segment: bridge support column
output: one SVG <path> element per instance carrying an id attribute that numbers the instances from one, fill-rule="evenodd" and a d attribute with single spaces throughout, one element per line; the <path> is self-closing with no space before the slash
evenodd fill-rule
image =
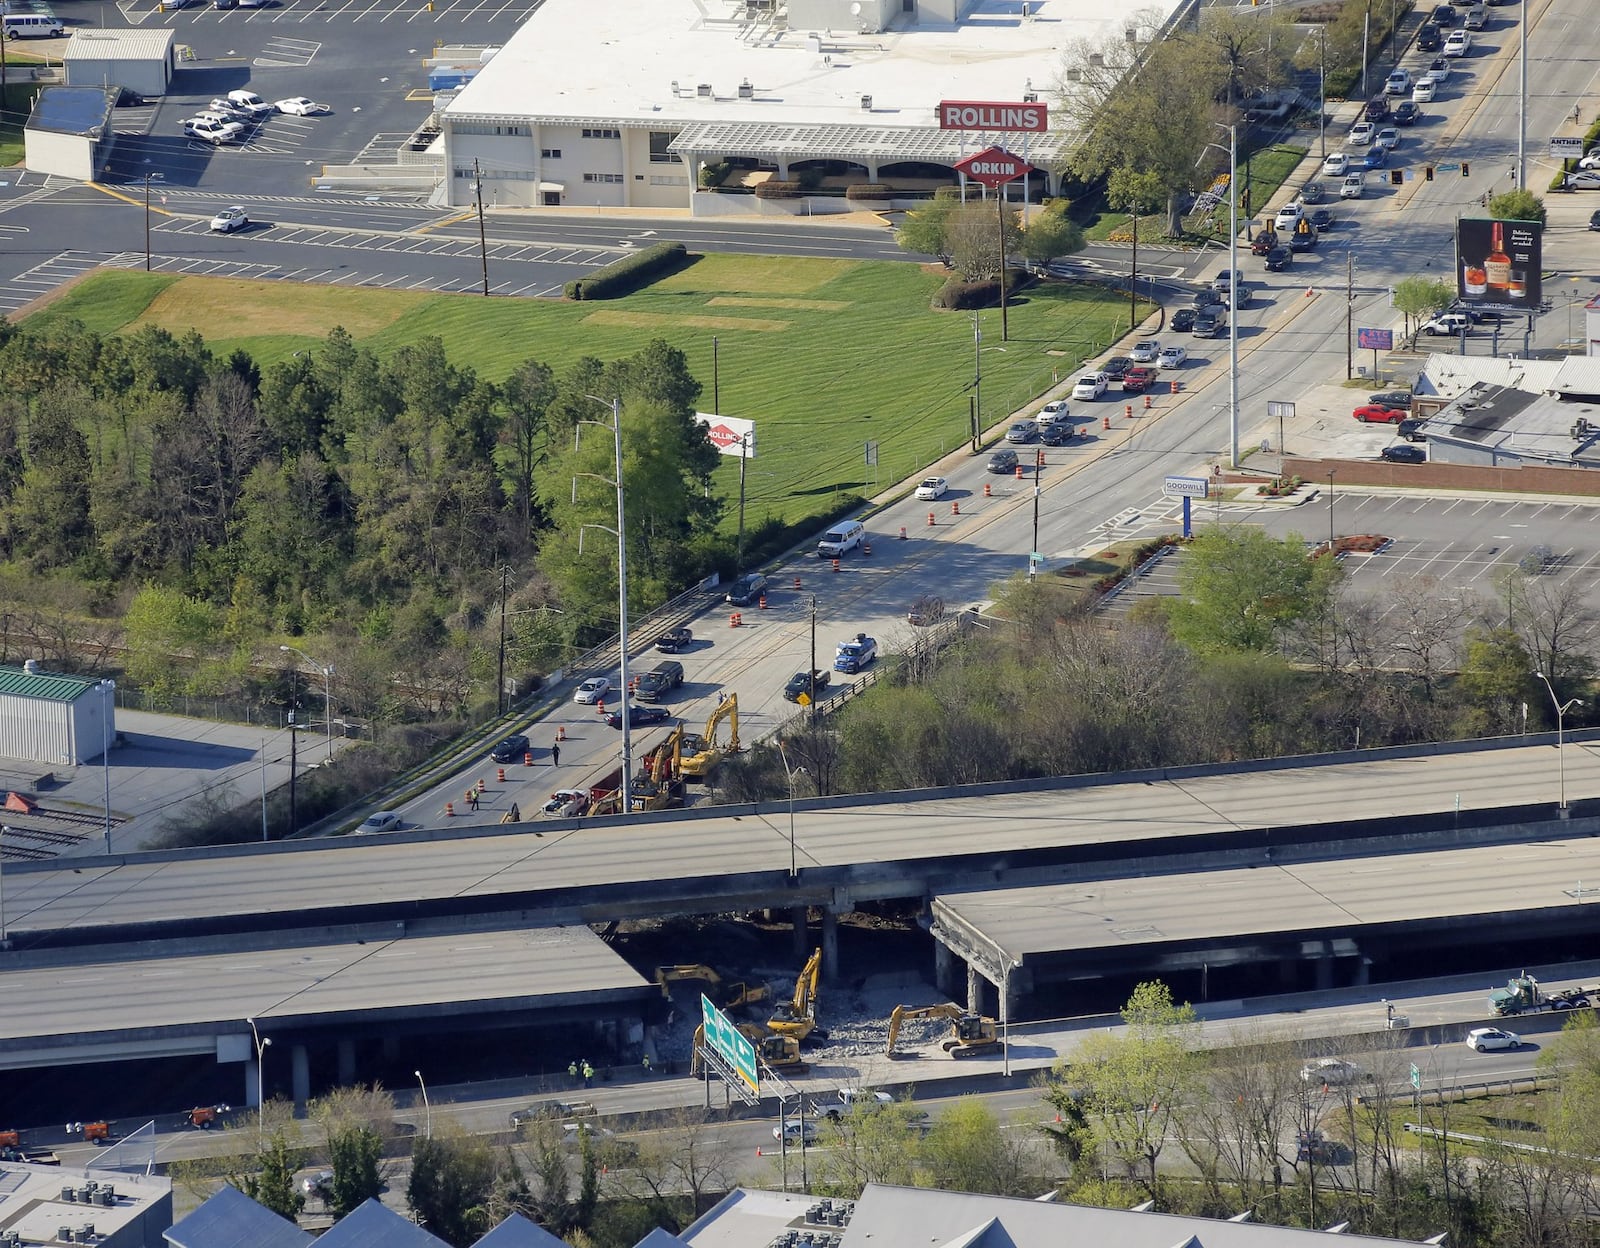
<path id="1" fill-rule="evenodd" d="M 1366 986 L 1370 984 L 1372 960 L 1370 957 L 1362 956 L 1357 959 L 1354 980 L 1355 986 Z"/>
<path id="2" fill-rule="evenodd" d="M 825 981 L 831 983 L 837 982 L 839 977 L 838 926 L 837 913 L 832 906 L 822 908 L 822 942 L 823 958 L 821 970 Z"/>
<path id="3" fill-rule="evenodd" d="M 244 1063 L 245 1092 L 241 1103 L 248 1108 L 254 1108 L 259 1105 L 258 1094 L 258 1065 L 252 1057 Z"/>
<path id="4" fill-rule="evenodd" d="M 340 1039 L 337 1044 L 337 1078 L 340 1086 L 352 1086 L 356 1080 L 356 1057 L 355 1044 L 352 1039 Z"/>
<path id="5" fill-rule="evenodd" d="M 955 969 L 955 957 L 949 947 L 941 941 L 935 940 L 935 970 L 934 981 L 938 991 L 948 997 L 954 997 Z"/>
<path id="6" fill-rule="evenodd" d="M 291 1052 L 292 1062 L 292 1095 L 297 1114 L 303 1111 L 310 1098 L 309 1054 L 304 1044 L 293 1045 Z"/>
<path id="7" fill-rule="evenodd" d="M 983 989 L 986 981 L 976 968 L 969 964 L 967 968 L 967 1009 L 974 1013 L 983 1013 Z"/>
<path id="8" fill-rule="evenodd" d="M 400 1053 L 400 1044 L 399 1037 L 391 1034 L 385 1034 L 381 1040 L 381 1047 L 382 1057 L 387 1061 L 393 1061 L 398 1060 Z"/>
<path id="9" fill-rule="evenodd" d="M 1335 962 L 1331 956 L 1325 954 L 1316 958 L 1315 963 L 1316 990 L 1330 990 L 1334 985 L 1334 976 Z"/>
<path id="10" fill-rule="evenodd" d="M 808 906 L 796 906 L 791 909 L 791 919 L 793 927 L 793 951 L 795 958 L 803 962 L 809 957 Z"/>

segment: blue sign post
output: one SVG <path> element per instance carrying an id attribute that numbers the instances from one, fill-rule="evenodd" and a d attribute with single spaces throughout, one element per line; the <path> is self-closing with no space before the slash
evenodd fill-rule
<path id="1" fill-rule="evenodd" d="M 1167 497 L 1178 497 L 1182 499 L 1182 513 L 1183 535 L 1186 540 L 1192 536 L 1192 501 L 1196 498 L 1204 500 L 1209 495 L 1209 480 L 1205 478 L 1195 478 L 1176 476 L 1167 476 L 1163 484 L 1163 494 Z"/>

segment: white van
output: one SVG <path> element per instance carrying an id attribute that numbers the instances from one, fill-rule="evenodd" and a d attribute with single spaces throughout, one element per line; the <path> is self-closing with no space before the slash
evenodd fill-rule
<path id="1" fill-rule="evenodd" d="M 5 38 L 10 39 L 25 37 L 59 37 L 65 34 L 64 24 L 55 16 L 28 13 L 8 14 L 3 16 L 3 30 Z"/>
<path id="2" fill-rule="evenodd" d="M 842 523 L 827 531 L 818 542 L 818 556 L 824 558 L 839 558 L 853 549 L 860 548 L 865 538 L 865 526 L 857 520 Z"/>

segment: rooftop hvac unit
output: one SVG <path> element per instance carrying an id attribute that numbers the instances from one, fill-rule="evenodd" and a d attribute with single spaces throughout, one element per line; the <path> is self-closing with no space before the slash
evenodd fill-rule
<path id="1" fill-rule="evenodd" d="M 57 1239 L 62 1242 L 71 1243 L 75 1241 L 74 1233 L 72 1228 L 67 1226 L 58 1226 Z"/>
<path id="2" fill-rule="evenodd" d="M 1081 68 L 1074 66 L 1067 69 L 1066 73 L 1067 79 L 1071 82 L 1081 82 L 1082 78 Z"/>
<path id="3" fill-rule="evenodd" d="M 76 1203 L 76 1189 L 70 1186 L 64 1186 L 61 1190 L 60 1197 L 63 1202 L 68 1203 Z"/>
<path id="4" fill-rule="evenodd" d="M 1096 52 L 1089 54 L 1088 59 L 1090 65 L 1096 67 L 1103 67 L 1105 63 L 1103 54 Z"/>
<path id="5" fill-rule="evenodd" d="M 109 1208 L 115 1206 L 115 1195 L 113 1191 L 103 1187 L 95 1196 L 96 1203 L 101 1206 Z"/>
<path id="6" fill-rule="evenodd" d="M 713 94 L 713 89 L 712 84 L 706 83 L 697 84 L 696 91 L 697 96 L 701 98 L 711 98 Z"/>
<path id="7" fill-rule="evenodd" d="M 872 111 L 873 103 L 873 97 L 869 94 L 864 94 L 860 96 L 860 107 L 862 111 Z"/>
<path id="8" fill-rule="evenodd" d="M 738 97 L 742 99 L 753 99 L 754 91 L 753 85 L 746 79 L 739 84 L 738 91 Z"/>
<path id="9" fill-rule="evenodd" d="M 94 1242 L 97 1237 L 95 1225 L 91 1223 L 86 1223 L 79 1229 L 79 1235 L 81 1242 L 88 1243 Z"/>
<path id="10" fill-rule="evenodd" d="M 1029 91 L 1023 94 L 1022 99 L 1024 103 L 1038 103 L 1038 96 L 1036 92 Z"/>

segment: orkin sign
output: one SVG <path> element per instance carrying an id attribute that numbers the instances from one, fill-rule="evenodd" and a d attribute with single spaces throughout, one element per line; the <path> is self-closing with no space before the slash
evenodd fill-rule
<path id="1" fill-rule="evenodd" d="M 1041 133 L 1048 129 L 1048 110 L 1045 104 L 1034 102 L 941 101 L 937 109 L 940 128 L 947 130 L 974 130 Z"/>
<path id="2" fill-rule="evenodd" d="M 990 187 L 1000 186 L 1025 175 L 1030 167 L 1028 163 L 1000 147 L 992 147 L 955 163 L 954 168 L 971 180 Z"/>

